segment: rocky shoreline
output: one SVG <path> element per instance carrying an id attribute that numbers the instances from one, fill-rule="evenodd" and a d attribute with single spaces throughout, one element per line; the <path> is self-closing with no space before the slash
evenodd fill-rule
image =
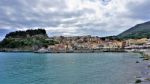
<path id="1" fill-rule="evenodd" d="M 141 75 L 136 76 L 136 79 L 135 84 L 150 84 L 150 52 L 146 51 L 142 51 L 144 52 L 137 52 L 141 54 L 143 56 L 141 56 L 139 61 L 136 61 L 137 64 L 141 64 L 142 66 L 141 68 L 140 66 L 140 71 L 142 71 L 138 73 Z"/>

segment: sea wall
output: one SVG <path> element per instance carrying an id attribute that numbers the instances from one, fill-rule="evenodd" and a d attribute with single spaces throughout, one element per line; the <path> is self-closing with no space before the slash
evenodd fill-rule
<path id="1" fill-rule="evenodd" d="M 54 51 L 50 50 L 46 50 L 46 49 L 42 51 L 36 51 L 29 49 L 30 50 L 26 49 L 8 49 L 4 48 L 6 49 L 0 49 L 0 52 L 34 52 L 38 53 L 42 52 L 49 53 L 94 53 L 107 52 L 125 52 L 125 50 L 124 49 L 116 48 L 109 48 L 105 49 L 107 48 L 103 49 L 87 49 L 73 50 L 56 50 Z"/>
<path id="2" fill-rule="evenodd" d="M 115 49 L 87 49 L 73 50 L 62 50 L 48 51 L 45 50 L 45 51 L 42 52 L 51 53 L 94 53 L 107 52 L 124 52 L 124 49 L 117 49 L 113 48 Z M 39 51 L 33 51 L 37 53 L 39 53 L 43 51 L 37 52 Z"/>

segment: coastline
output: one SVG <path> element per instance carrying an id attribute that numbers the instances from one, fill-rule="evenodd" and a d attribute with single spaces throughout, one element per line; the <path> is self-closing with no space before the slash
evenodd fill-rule
<path id="1" fill-rule="evenodd" d="M 115 48 L 109 49 L 111 48 L 107 49 L 109 48 L 105 49 L 87 49 L 73 50 L 63 50 L 55 51 L 57 50 L 53 51 L 50 51 L 45 49 L 41 50 L 26 50 L 20 49 L 22 50 L 18 49 L 0 49 L 0 52 L 27 52 L 40 53 L 94 53 L 107 52 L 127 52 L 123 49 L 119 49 Z"/>
<path id="2" fill-rule="evenodd" d="M 140 75 L 136 76 L 136 79 L 135 84 L 150 84 L 150 51 L 149 50 L 145 51 L 139 51 L 141 50 L 134 52 L 137 53 L 141 54 L 141 56 L 139 60 L 135 62 L 137 63 L 135 64 L 140 64 L 143 66 L 141 67 L 140 68 L 140 73 L 139 71 Z"/>

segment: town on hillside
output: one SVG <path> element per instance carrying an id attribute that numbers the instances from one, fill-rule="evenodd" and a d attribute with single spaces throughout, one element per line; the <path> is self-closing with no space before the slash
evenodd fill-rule
<path id="1" fill-rule="evenodd" d="M 124 51 L 125 49 L 128 50 L 145 49 L 146 49 L 150 48 L 150 39 L 145 38 L 137 39 L 118 40 L 103 39 L 101 38 L 100 37 L 87 35 L 88 36 L 79 36 L 65 37 L 63 36 L 51 37 L 48 39 L 46 40 L 53 40 L 59 43 L 52 45 L 48 45 L 47 47 L 43 47 L 38 50 L 40 51 L 44 51 L 59 52 L 57 51 L 62 52 L 70 52 L 68 51 L 72 52 L 70 51 L 74 52 L 72 51 L 81 52 L 89 52 L 87 51 L 91 52 L 92 50 L 97 51 L 95 50 L 100 51 Z"/>
<path id="2" fill-rule="evenodd" d="M 132 39 L 131 38 L 127 39 L 119 39 L 119 38 L 115 36 L 105 37 L 101 37 L 88 35 L 84 36 L 58 36 L 48 37 L 47 33 L 46 35 L 46 30 L 42 29 L 37 29 L 35 30 L 31 30 L 21 31 L 11 32 L 7 34 L 3 41 L 0 42 L 0 51 L 22 51 L 47 52 L 101 52 L 105 51 L 110 52 L 108 51 L 113 51 L 115 52 L 128 50 L 129 51 L 134 51 L 137 49 L 141 49 L 141 50 L 150 48 L 150 39 L 146 38 Z"/>

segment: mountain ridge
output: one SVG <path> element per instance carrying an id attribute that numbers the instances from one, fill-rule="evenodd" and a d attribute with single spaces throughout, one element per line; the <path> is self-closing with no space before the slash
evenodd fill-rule
<path id="1" fill-rule="evenodd" d="M 123 32 L 118 35 L 119 38 L 128 39 L 133 38 L 131 39 L 145 38 L 150 38 L 150 21 L 146 22 L 143 23 L 139 24 L 138 24 L 133 27 L 132 27 L 129 29 Z"/>

